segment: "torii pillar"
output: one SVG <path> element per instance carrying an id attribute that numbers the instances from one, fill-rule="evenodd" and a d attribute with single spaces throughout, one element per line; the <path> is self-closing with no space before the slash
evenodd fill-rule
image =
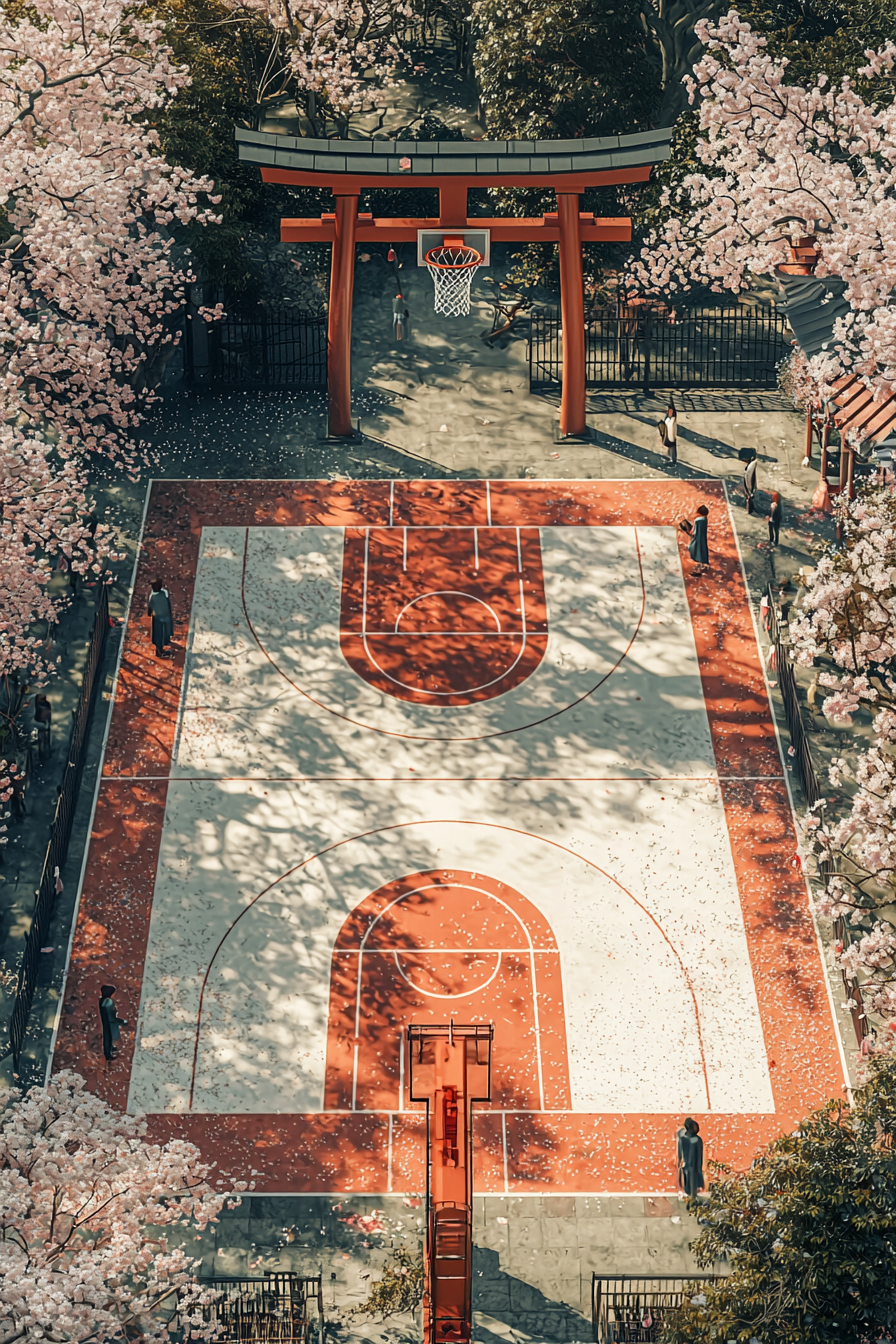
<path id="1" fill-rule="evenodd" d="M 583 269 L 579 195 L 557 192 L 562 335 L 562 379 L 560 425 L 560 437 L 579 436 L 586 434 L 586 392 Z"/>
<path id="2" fill-rule="evenodd" d="M 563 336 L 563 365 L 560 431 L 564 437 L 585 434 L 585 347 L 582 242 L 627 242 L 632 238 L 629 218 L 598 218 L 580 212 L 581 193 L 587 188 L 647 182 L 653 166 L 669 159 L 673 127 L 625 135 L 557 141 L 386 142 L 375 140 L 326 140 L 294 138 L 237 127 L 240 161 L 258 163 L 263 181 L 330 189 L 335 197 L 335 214 L 281 220 L 282 242 L 326 242 L 333 245 L 328 330 L 329 433 L 336 438 L 352 435 L 350 388 L 352 306 L 355 244 L 416 243 L 419 232 L 488 229 L 492 243 L 559 242 Z M 469 187 L 550 189 L 557 193 L 557 214 L 534 217 L 469 218 L 467 196 Z M 360 191 L 384 187 L 438 188 L 440 205 L 438 219 L 380 218 L 357 214 Z"/>
<path id="3" fill-rule="evenodd" d="M 341 192 L 335 187 L 335 237 L 333 241 L 328 313 L 328 405 L 329 435 L 333 437 L 349 437 L 353 433 L 351 418 L 351 360 L 352 318 L 358 191 Z"/>

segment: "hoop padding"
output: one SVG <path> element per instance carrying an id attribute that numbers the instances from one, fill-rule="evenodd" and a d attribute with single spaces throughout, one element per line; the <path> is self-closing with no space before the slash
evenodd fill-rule
<path id="1" fill-rule="evenodd" d="M 472 281 L 476 271 L 483 262 L 482 254 L 472 247 L 452 247 L 442 246 L 431 249 L 425 256 L 426 265 L 435 287 L 434 312 L 449 316 L 465 316 L 470 314 L 470 293 Z"/>

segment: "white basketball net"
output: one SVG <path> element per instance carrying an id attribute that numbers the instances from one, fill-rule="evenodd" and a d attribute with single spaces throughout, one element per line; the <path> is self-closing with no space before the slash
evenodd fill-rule
<path id="1" fill-rule="evenodd" d="M 476 271 L 483 262 L 483 256 L 472 247 L 450 247 L 442 246 L 429 250 L 424 258 L 435 287 L 434 312 L 450 316 L 465 316 L 470 314 L 470 293 L 472 281 Z"/>

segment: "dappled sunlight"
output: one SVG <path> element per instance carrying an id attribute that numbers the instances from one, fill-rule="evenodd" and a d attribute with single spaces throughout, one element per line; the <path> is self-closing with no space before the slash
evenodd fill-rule
<path id="1" fill-rule="evenodd" d="M 208 1155 L 273 1191 L 406 1190 L 421 1185 L 421 1115 L 408 1098 L 400 1040 L 408 1022 L 463 1020 L 495 1022 L 493 1101 L 477 1118 L 477 1183 L 483 1191 L 667 1188 L 670 1132 L 683 1112 L 711 1121 L 714 1155 L 737 1160 L 839 1086 L 837 1053 L 803 883 L 788 865 L 795 843 L 782 767 L 727 513 L 713 482 L 316 482 L 162 485 L 153 489 L 143 564 L 170 573 L 176 612 L 192 614 L 172 660 L 156 662 L 138 616 L 128 629 L 57 1051 L 57 1066 L 76 1061 L 103 1096 L 151 1112 L 153 1133 L 194 1138 Z M 138 1020 L 111 1065 L 88 1063 L 97 1046 L 95 982 L 114 981 L 125 1016 Z M 705 500 L 710 508 L 711 574 L 682 563 L 677 521 Z M 507 672 L 523 633 L 544 643 L 518 680 Z M 374 624 L 353 627 L 365 563 Z M 499 675 L 498 692 L 478 699 L 485 664 Z M 346 638 L 360 640 L 361 655 L 346 662 Z M 171 508 L 190 522 L 172 533 Z M 484 661 L 475 640 L 496 642 Z"/>

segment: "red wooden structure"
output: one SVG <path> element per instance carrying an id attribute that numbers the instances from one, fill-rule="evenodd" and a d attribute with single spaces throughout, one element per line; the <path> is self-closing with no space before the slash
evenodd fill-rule
<path id="1" fill-rule="evenodd" d="M 582 241 L 628 241 L 632 235 L 629 218 L 597 219 L 580 211 L 580 196 L 585 187 L 646 182 L 654 165 L 669 158 L 670 128 L 632 135 L 568 141 L 519 142 L 513 141 L 402 142 L 369 140 L 310 140 L 239 129 L 236 133 L 241 161 L 259 164 L 264 181 L 329 188 L 335 199 L 335 212 L 316 218 L 283 219 L 280 240 L 332 243 L 328 343 L 329 431 L 334 437 L 351 435 L 351 317 L 356 243 L 416 241 L 419 230 L 444 230 L 446 235 L 469 229 L 489 229 L 492 242 L 559 242 L 562 321 L 564 338 L 560 431 L 563 436 L 585 433 L 585 358 Z M 557 211 L 538 218 L 468 218 L 467 192 L 470 187 L 546 187 L 556 192 Z M 377 186 L 438 188 L 439 218 L 377 218 L 357 212 L 360 191 Z"/>
<path id="2" fill-rule="evenodd" d="M 427 1229 L 425 1259 L 424 1344 L 469 1344 L 472 1338 L 472 1102 L 490 1100 L 493 1025 L 455 1025 L 452 1020 L 448 1025 L 409 1025 L 408 1030 L 410 1100 L 427 1104 Z"/>

